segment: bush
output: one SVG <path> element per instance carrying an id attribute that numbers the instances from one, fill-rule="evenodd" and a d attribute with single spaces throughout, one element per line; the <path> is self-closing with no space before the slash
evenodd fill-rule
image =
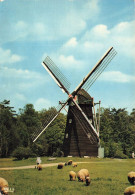
<path id="1" fill-rule="evenodd" d="M 114 156 L 116 158 L 127 159 L 129 157 L 122 152 L 123 151 L 118 150 L 117 150 Z"/>
<path id="2" fill-rule="evenodd" d="M 16 158 L 17 160 L 21 160 L 24 159 L 22 158 L 27 159 L 31 156 L 33 156 L 32 153 L 31 149 L 28 147 L 24 148 L 26 147 L 19 147 L 13 151 L 12 156 Z"/>

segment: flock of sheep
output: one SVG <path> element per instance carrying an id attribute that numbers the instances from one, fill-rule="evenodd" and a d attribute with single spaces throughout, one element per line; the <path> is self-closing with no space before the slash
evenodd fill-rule
<path id="1" fill-rule="evenodd" d="M 69 177 L 70 181 L 75 181 L 77 177 L 78 179 L 78 181 L 85 182 L 86 182 L 86 186 L 89 186 L 91 182 L 90 175 L 89 176 L 89 171 L 86 169 L 81 169 L 77 174 L 73 171 L 70 171 L 69 173 Z M 124 195 L 135 195 L 135 171 L 134 173 L 133 171 L 128 173 L 128 180 L 132 186 L 126 188 L 124 192 Z M 9 193 L 7 192 L 12 192 L 11 188 L 10 190 L 8 184 L 8 183 L 5 179 L 0 177 L 0 195 L 4 194 L 6 195 Z M 59 163 L 57 167 L 58 169 L 62 169 L 64 166 L 71 165 L 74 167 L 77 167 L 77 163 L 73 162 L 71 161 L 73 160 L 69 160 L 68 162 L 64 164 L 65 163 Z M 39 164 L 38 165 L 34 167 L 39 171 L 43 170 L 42 169 L 42 165 L 40 164 Z"/>
<path id="2" fill-rule="evenodd" d="M 75 181 L 78 177 L 78 181 L 82 182 L 86 182 L 86 186 L 89 186 L 91 182 L 89 171 L 86 169 L 81 169 L 76 175 L 75 171 L 70 171 L 69 173 L 69 177 L 70 181 Z M 132 186 L 126 188 L 124 192 L 124 195 L 135 195 L 135 172 L 131 171 L 133 172 L 129 172 L 128 175 L 128 180 Z M 58 163 L 57 169 L 63 169 L 64 166 L 71 165 L 74 167 L 77 167 L 77 163 L 76 162 L 72 162 L 72 160 L 69 160 L 69 161 L 64 164 L 65 163 Z M 39 171 L 42 170 L 42 165 L 40 164 L 34 167 L 37 168 Z"/>
<path id="3" fill-rule="evenodd" d="M 78 181 L 86 182 L 86 186 L 90 185 L 91 180 L 90 179 L 89 171 L 86 169 L 81 169 L 77 174 L 73 171 L 70 171 L 69 173 L 69 177 L 70 181 L 75 181 L 76 179 L 77 177 L 78 179 Z M 68 162 L 64 164 L 65 163 L 59 163 L 57 167 L 58 169 L 62 169 L 64 166 L 65 164 L 65 166 L 70 165 L 74 166 L 72 167 L 77 167 L 77 163 L 76 162 L 72 162 L 72 160 L 69 160 Z"/>

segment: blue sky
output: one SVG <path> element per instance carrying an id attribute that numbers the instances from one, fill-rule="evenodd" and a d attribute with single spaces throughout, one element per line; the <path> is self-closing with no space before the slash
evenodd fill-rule
<path id="1" fill-rule="evenodd" d="M 53 106 L 57 106 L 59 100 L 67 99 L 67 95 L 63 93 L 48 74 L 41 64 L 44 59 L 47 55 L 54 61 L 71 83 L 70 93 L 72 92 L 81 81 L 103 55 L 112 45 L 118 53 L 113 60 L 88 91 L 97 103 L 101 99 L 101 106 L 108 108 L 126 108 L 130 112 L 135 106 L 135 57 L 134 53 L 135 49 L 134 14 L 134 0 L 56 0 L 1 0 L 0 3 L 0 89 L 0 101 L 6 99 L 11 101 L 11 106 L 14 106 L 17 112 L 19 108 L 23 108 L 28 103 L 32 103 L 35 109 L 39 110 Z"/>

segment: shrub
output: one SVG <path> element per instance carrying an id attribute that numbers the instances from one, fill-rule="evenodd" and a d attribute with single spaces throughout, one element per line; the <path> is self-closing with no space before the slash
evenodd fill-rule
<path id="1" fill-rule="evenodd" d="M 28 147 L 24 148 L 26 147 L 19 147 L 13 151 L 12 156 L 16 158 L 17 160 L 21 160 L 24 159 L 22 158 L 27 159 L 31 156 L 33 156 L 33 155 L 30 148 Z"/>
<path id="2" fill-rule="evenodd" d="M 116 158 L 127 159 L 128 157 L 128 156 L 124 154 L 121 150 L 117 150 L 114 156 Z"/>

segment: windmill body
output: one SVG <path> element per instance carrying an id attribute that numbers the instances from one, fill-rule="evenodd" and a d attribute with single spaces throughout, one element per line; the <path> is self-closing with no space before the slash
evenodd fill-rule
<path id="1" fill-rule="evenodd" d="M 99 61 L 87 75 L 72 93 L 69 92 L 70 83 L 68 81 L 58 68 L 50 58 L 46 57 L 42 64 L 43 66 L 55 81 L 60 88 L 63 92 L 67 93 L 68 97 L 64 103 L 60 103 L 56 113 L 54 113 L 47 118 L 46 118 L 42 128 L 37 129 L 32 136 L 32 137 L 34 143 L 48 127 L 56 118 L 63 108 L 64 110 L 66 106 L 69 106 L 68 110 L 66 127 L 65 132 L 63 147 L 63 151 L 65 156 L 70 156 L 68 155 L 75 156 L 97 156 L 98 154 L 99 135 L 99 131 L 97 128 L 96 122 L 93 118 L 93 112 L 92 112 L 94 104 L 93 99 L 87 92 L 91 86 L 96 80 L 107 66 L 116 54 L 116 52 L 112 46 L 103 56 Z"/>
<path id="2" fill-rule="evenodd" d="M 89 127 L 87 127 L 87 124 L 80 122 L 83 120 L 84 120 L 76 108 L 76 106 L 71 103 L 69 103 L 69 107 L 68 110 L 66 127 L 65 132 L 64 140 L 63 144 L 63 148 L 64 156 L 77 156 L 81 157 L 86 156 L 98 156 L 98 140 L 97 138 L 96 142 L 92 142 L 90 139 L 91 134 L 86 134 L 84 130 L 85 128 L 89 128 L 89 132 L 91 132 L 93 130 Z M 85 90 L 81 89 L 77 94 L 77 100 L 76 100 L 81 108 L 88 118 L 89 120 L 92 124 L 94 127 L 93 112 L 93 99 Z"/>

